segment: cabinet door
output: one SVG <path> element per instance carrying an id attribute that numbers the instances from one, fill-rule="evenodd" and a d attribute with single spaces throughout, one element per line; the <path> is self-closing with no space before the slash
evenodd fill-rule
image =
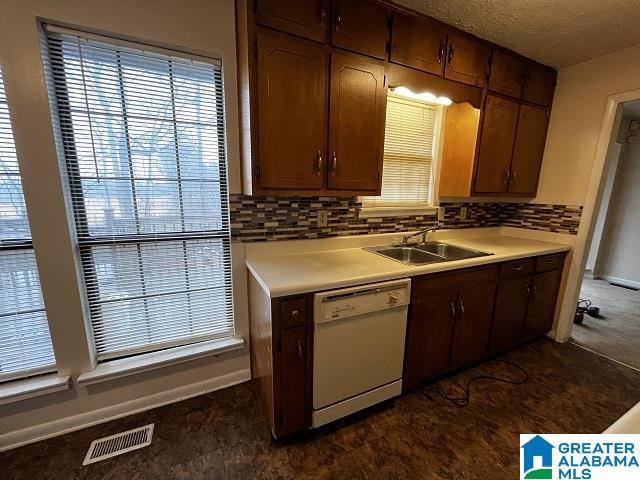
<path id="1" fill-rule="evenodd" d="M 384 83 L 384 68 L 382 64 L 359 56 L 333 53 L 332 57 L 328 178 L 329 189 L 361 191 L 376 193 L 380 191 L 386 105 L 386 87 Z"/>
<path id="2" fill-rule="evenodd" d="M 326 27 L 328 23 L 328 0 L 256 0 L 256 22 L 289 33 L 322 42 L 326 40 Z"/>
<path id="3" fill-rule="evenodd" d="M 264 188 L 299 189 L 322 189 L 324 181 L 324 158 L 326 147 L 326 86 L 327 64 L 326 55 L 322 48 L 301 40 L 288 40 L 267 35 L 258 35 L 258 104 L 259 184 Z"/>
<path id="4" fill-rule="evenodd" d="M 475 191 L 479 193 L 498 193 L 507 191 L 512 153 L 518 116 L 519 105 L 515 102 L 490 95 L 487 98 L 482 127 L 481 138 L 476 170 Z"/>
<path id="5" fill-rule="evenodd" d="M 490 51 L 488 47 L 471 38 L 456 34 L 450 33 L 448 37 L 448 44 L 447 61 L 444 74 L 445 78 L 480 87 L 486 86 L 486 80 Z"/>
<path id="6" fill-rule="evenodd" d="M 522 98 L 527 101 L 545 106 L 550 106 L 552 102 L 555 88 L 556 77 L 556 73 L 553 69 L 547 68 L 534 64 L 529 64 L 525 78 Z"/>
<path id="7" fill-rule="evenodd" d="M 557 299 L 558 292 L 561 280 L 562 270 L 558 269 L 543 273 L 540 273 L 533 276 L 532 288 L 527 317 L 525 332 L 526 336 L 538 335 L 547 333 L 552 327 Z"/>
<path id="8" fill-rule="evenodd" d="M 279 438 L 291 433 L 303 430 L 310 426 L 310 413 L 309 409 L 310 401 L 308 394 L 308 364 L 307 326 L 282 330 L 280 338 L 280 357 L 278 373 L 279 389 L 279 396 L 278 415 L 276 421 L 276 433 Z"/>
<path id="9" fill-rule="evenodd" d="M 455 288 L 438 291 L 426 292 L 420 292 L 418 282 L 417 287 L 413 289 L 411 303 L 411 312 L 408 324 L 403 382 L 403 389 L 409 389 L 417 385 L 426 378 L 437 376 L 449 370 L 451 346 L 453 336 L 457 298 L 457 292 Z"/>
<path id="10" fill-rule="evenodd" d="M 392 25 L 390 60 L 395 63 L 415 68 L 432 74 L 441 75 L 444 67 L 447 33 L 445 28 L 434 22 L 424 21 L 394 11 Z"/>
<path id="11" fill-rule="evenodd" d="M 451 354 L 451 364 L 453 368 L 468 364 L 480 359 L 487 354 L 492 321 L 495 289 L 495 283 L 484 283 L 482 284 L 471 284 L 460 289 L 457 311 L 457 316 Z"/>
<path id="12" fill-rule="evenodd" d="M 494 50 L 491 63 L 489 84 L 488 88 L 492 91 L 513 97 L 520 98 L 523 86 L 525 71 L 525 64 L 522 59 L 498 50 Z"/>
<path id="13" fill-rule="evenodd" d="M 518 278 L 514 278 L 503 280 L 499 283 L 496 299 L 494 318 L 492 327 L 490 347 L 491 351 L 498 351 L 513 346 L 523 339 L 529 295 L 531 276 L 527 275 Z"/>
<path id="14" fill-rule="evenodd" d="M 525 105 L 521 105 L 512 161 L 509 192 L 534 196 L 536 194 L 546 139 L 548 122 L 548 109 Z"/>
<path id="15" fill-rule="evenodd" d="M 333 25 L 331 39 L 334 46 L 382 59 L 386 58 L 386 52 L 388 36 L 388 12 L 385 6 L 375 1 L 365 0 L 333 0 Z"/>

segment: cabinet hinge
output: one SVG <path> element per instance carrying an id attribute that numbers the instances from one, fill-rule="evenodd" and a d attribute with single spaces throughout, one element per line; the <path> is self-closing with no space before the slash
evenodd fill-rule
<path id="1" fill-rule="evenodd" d="M 260 171 L 260 166 L 257 166 L 256 169 L 256 178 L 259 179 L 260 179 L 261 169 Z"/>
<path id="2" fill-rule="evenodd" d="M 386 73 L 383 77 L 383 86 L 386 86 Z"/>

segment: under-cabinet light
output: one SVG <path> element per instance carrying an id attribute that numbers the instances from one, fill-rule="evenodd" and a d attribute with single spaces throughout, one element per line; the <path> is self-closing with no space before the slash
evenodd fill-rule
<path id="1" fill-rule="evenodd" d="M 444 105 L 448 106 L 452 104 L 452 100 L 447 97 L 442 96 L 436 97 L 433 93 L 429 92 L 414 93 L 414 92 L 407 88 L 402 86 L 390 88 L 394 94 L 435 104 Z"/>

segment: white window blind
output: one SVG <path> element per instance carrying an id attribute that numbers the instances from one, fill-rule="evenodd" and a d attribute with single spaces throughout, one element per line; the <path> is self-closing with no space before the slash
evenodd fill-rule
<path id="1" fill-rule="evenodd" d="M 230 246 L 222 78 L 221 65 L 160 52 L 47 27 L 48 48 L 76 228 L 98 361 L 233 335 Z"/>
<path id="2" fill-rule="evenodd" d="M 388 97 L 387 106 L 381 195 L 362 197 L 363 207 L 419 206 L 431 204 L 433 195 L 432 165 L 434 156 L 436 124 L 438 110 L 437 106 L 396 96 L 390 93 Z"/>
<path id="3" fill-rule="evenodd" d="M 0 70 L 0 382 L 55 370 L 55 362 L 41 290 L 25 205 L 1 69 Z"/>

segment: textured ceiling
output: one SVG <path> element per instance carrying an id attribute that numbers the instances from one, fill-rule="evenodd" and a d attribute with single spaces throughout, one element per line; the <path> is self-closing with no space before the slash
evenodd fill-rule
<path id="1" fill-rule="evenodd" d="M 640 0 L 395 0 L 400 4 L 444 21 L 459 28 L 541 62 L 558 68 L 570 65 L 640 43 Z"/>

